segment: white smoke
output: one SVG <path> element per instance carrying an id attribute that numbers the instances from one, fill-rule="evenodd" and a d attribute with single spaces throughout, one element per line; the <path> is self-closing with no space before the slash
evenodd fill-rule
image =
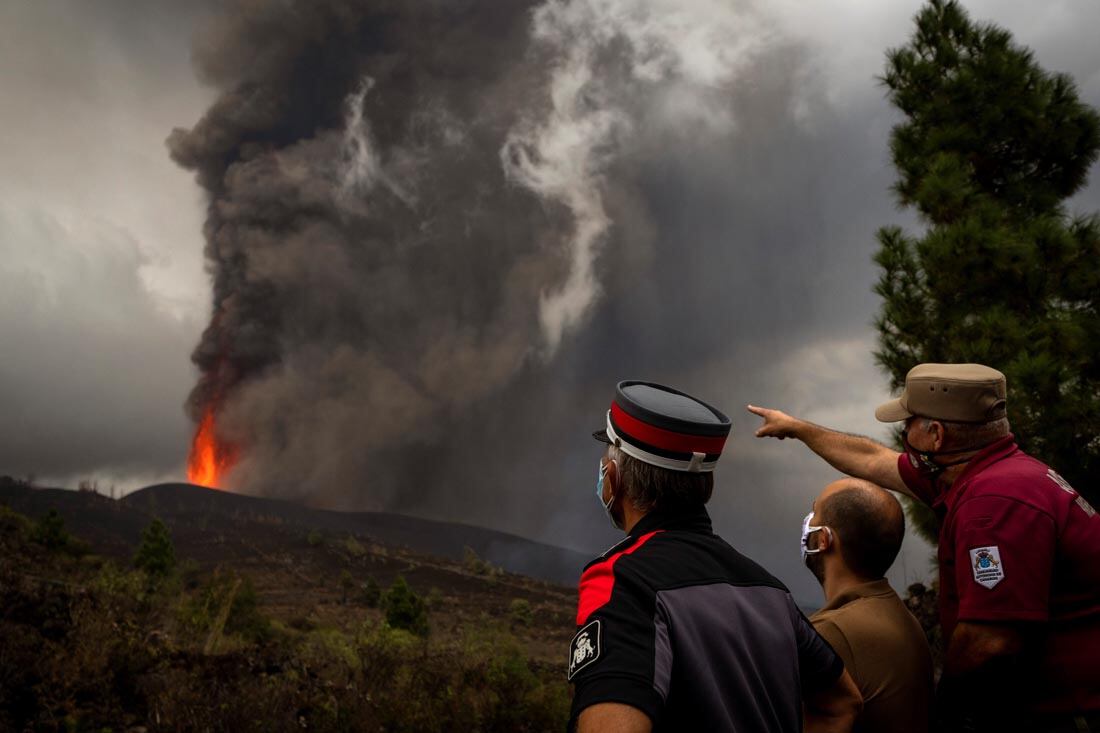
<path id="1" fill-rule="evenodd" d="M 767 25 L 747 4 L 725 0 L 549 0 L 534 13 L 532 32 L 535 42 L 549 50 L 556 59 L 549 88 L 549 110 L 543 118 L 527 117 L 511 131 L 500 153 L 507 178 L 547 200 L 567 207 L 575 223 L 566 245 L 569 256 L 569 275 L 562 285 L 540 296 L 540 319 L 546 347 L 552 355 L 567 330 L 580 322 L 601 293 L 594 266 L 611 224 L 602 200 L 603 174 L 632 135 L 639 98 L 665 104 L 656 112 L 668 125 L 703 121 L 710 127 L 728 128 L 733 123 L 724 97 L 740 71 L 769 40 Z M 618 44 L 626 47 L 626 79 L 609 79 L 616 69 L 605 61 Z"/>
<path id="2" fill-rule="evenodd" d="M 357 90 L 346 99 L 346 115 L 342 149 L 343 168 L 339 193 L 341 203 L 355 210 L 361 210 L 361 194 L 368 192 L 377 184 L 381 184 L 409 207 L 415 206 L 416 201 L 413 193 L 397 183 L 384 166 L 372 137 L 369 121 L 365 116 L 364 104 L 375 83 L 373 78 L 365 75 Z"/>

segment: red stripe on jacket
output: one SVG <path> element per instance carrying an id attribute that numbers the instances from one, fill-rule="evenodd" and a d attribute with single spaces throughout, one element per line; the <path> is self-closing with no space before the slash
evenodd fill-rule
<path id="1" fill-rule="evenodd" d="M 610 601 L 615 583 L 613 568 L 620 557 L 634 552 L 662 530 L 656 530 L 641 536 L 631 547 L 614 554 L 597 564 L 590 566 L 582 575 L 579 586 L 579 600 L 576 623 L 579 627 L 584 624 L 591 614 Z"/>
<path id="2" fill-rule="evenodd" d="M 721 455 L 727 436 L 700 436 L 666 430 L 646 423 L 628 414 L 616 403 L 611 403 L 611 420 L 628 435 L 655 447 L 666 450 L 684 453 L 699 452 L 710 455 Z"/>

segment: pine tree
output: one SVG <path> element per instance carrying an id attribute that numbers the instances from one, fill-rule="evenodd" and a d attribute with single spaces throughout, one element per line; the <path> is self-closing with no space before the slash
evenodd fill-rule
<path id="1" fill-rule="evenodd" d="M 878 231 L 880 278 L 874 290 L 884 299 L 876 324 L 880 335 L 876 358 L 899 390 L 910 367 L 922 362 L 979 362 L 1002 370 L 1009 380 L 1009 418 L 1020 447 L 1056 468 L 1081 492 L 1095 501 L 1100 484 L 1100 235 L 1100 216 L 1069 216 L 1064 201 L 1083 186 L 1100 149 L 1100 116 L 1080 100 L 1074 83 L 1067 75 L 1047 73 L 1003 28 L 975 23 L 955 0 L 932 0 L 916 15 L 916 31 L 907 45 L 888 51 L 884 82 L 890 100 L 904 116 L 892 131 L 891 154 L 900 177 L 893 188 L 901 205 L 915 208 L 925 229 L 921 237 L 908 234 L 896 225 Z"/>
<path id="2" fill-rule="evenodd" d="M 411 589 L 404 578 L 399 575 L 381 600 L 385 613 L 386 622 L 391 628 L 403 629 L 422 637 L 428 637 L 430 630 L 426 605 L 422 598 Z"/>
<path id="3" fill-rule="evenodd" d="M 143 531 L 142 540 L 134 559 L 134 566 L 145 571 L 151 578 L 162 578 L 170 574 L 175 566 L 175 559 L 174 548 L 166 525 L 159 519 L 154 519 L 147 528 Z"/>

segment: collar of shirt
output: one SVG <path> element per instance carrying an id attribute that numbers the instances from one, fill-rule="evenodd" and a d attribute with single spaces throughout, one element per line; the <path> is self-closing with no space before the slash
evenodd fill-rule
<path id="1" fill-rule="evenodd" d="M 942 503 L 948 511 L 958 502 L 967 487 L 976 475 L 991 465 L 1009 456 L 1018 450 L 1013 434 L 1009 434 L 984 448 L 971 459 L 949 489 L 942 497 Z"/>
<path id="2" fill-rule="evenodd" d="M 854 586 L 837 595 L 834 599 L 821 608 L 819 612 L 834 610 L 860 599 L 870 597 L 888 597 L 896 594 L 887 580 L 883 578 L 878 580 L 865 583 Z"/>
<path id="3" fill-rule="evenodd" d="M 709 534 L 713 532 L 711 520 L 704 506 L 700 504 L 695 506 L 679 507 L 669 510 L 653 510 L 640 519 L 631 530 L 628 537 L 635 538 L 656 530 L 677 530 Z"/>

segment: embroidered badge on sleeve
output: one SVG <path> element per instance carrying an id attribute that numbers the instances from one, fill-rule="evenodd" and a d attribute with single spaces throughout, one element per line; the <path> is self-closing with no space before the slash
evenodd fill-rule
<path id="1" fill-rule="evenodd" d="M 567 681 L 571 681 L 575 674 L 598 659 L 600 654 L 600 620 L 596 619 L 578 631 L 570 645 Z"/>
<path id="2" fill-rule="evenodd" d="M 979 584 L 990 589 L 996 586 L 1005 576 L 1003 565 L 997 546 L 986 546 L 970 549 L 969 554 L 974 580 Z"/>
<path id="3" fill-rule="evenodd" d="M 1052 469 L 1048 469 L 1048 477 L 1064 491 L 1075 497 L 1075 504 L 1090 518 L 1096 516 L 1097 512 L 1084 497 L 1079 494 L 1064 478 Z"/>

